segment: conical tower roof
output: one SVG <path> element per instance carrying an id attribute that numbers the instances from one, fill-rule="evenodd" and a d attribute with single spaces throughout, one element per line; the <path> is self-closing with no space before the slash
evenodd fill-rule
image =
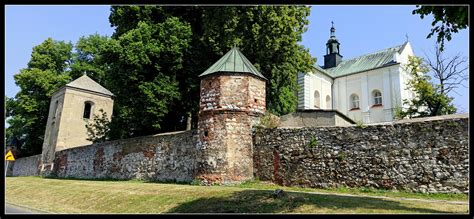
<path id="1" fill-rule="evenodd" d="M 240 51 L 237 47 L 233 47 L 230 51 L 226 53 L 226 54 L 199 76 L 200 77 L 220 72 L 250 73 L 250 74 L 266 80 L 266 79 L 253 65 Z"/>
<path id="2" fill-rule="evenodd" d="M 99 84 L 90 78 L 85 74 L 84 75 L 71 82 L 67 84 L 66 83 L 66 87 L 72 87 L 95 92 L 108 95 L 113 96 L 113 95 L 110 91 L 103 87 Z"/>

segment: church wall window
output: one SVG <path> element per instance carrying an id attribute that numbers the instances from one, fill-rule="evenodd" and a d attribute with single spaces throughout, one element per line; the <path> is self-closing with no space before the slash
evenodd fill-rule
<path id="1" fill-rule="evenodd" d="M 331 98 L 328 94 L 326 97 L 326 105 L 327 109 L 331 109 L 332 108 L 331 103 Z"/>
<path id="2" fill-rule="evenodd" d="M 318 91 L 316 90 L 314 93 L 314 107 L 318 109 L 320 108 L 320 95 Z"/>
<path id="3" fill-rule="evenodd" d="M 351 110 L 355 110 L 359 109 L 359 96 L 356 94 L 352 94 L 350 97 L 350 108 Z"/>
<path id="4" fill-rule="evenodd" d="M 84 103 L 84 105 L 83 118 L 88 119 L 90 119 L 92 110 L 93 102 L 87 101 Z"/>
<path id="5" fill-rule="evenodd" d="M 373 102 L 374 100 L 373 104 L 374 102 L 373 106 L 381 106 L 382 104 L 382 95 L 380 91 L 379 90 L 375 90 L 372 92 Z"/>

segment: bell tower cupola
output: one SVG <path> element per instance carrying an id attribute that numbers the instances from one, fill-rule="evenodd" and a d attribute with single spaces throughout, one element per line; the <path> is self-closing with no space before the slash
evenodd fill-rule
<path id="1" fill-rule="evenodd" d="M 340 54 L 340 44 L 335 35 L 335 29 L 334 24 L 332 21 L 332 26 L 330 29 L 330 37 L 326 44 L 326 54 L 324 57 L 324 67 L 325 69 L 335 67 L 342 61 L 342 57 Z"/>

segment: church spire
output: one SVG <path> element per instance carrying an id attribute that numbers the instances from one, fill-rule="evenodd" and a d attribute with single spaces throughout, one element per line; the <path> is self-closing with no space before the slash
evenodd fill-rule
<path id="1" fill-rule="evenodd" d="M 340 54 L 340 48 L 339 46 L 340 44 L 335 35 L 335 30 L 334 23 L 335 22 L 331 21 L 332 27 L 331 25 L 330 32 L 330 37 L 326 44 L 326 55 L 324 56 L 325 62 L 324 68 L 329 68 L 337 66 L 341 61 L 342 60 L 342 56 Z"/>
<path id="2" fill-rule="evenodd" d="M 330 37 L 335 39 L 335 33 L 334 22 L 332 21 L 331 20 L 332 26 L 330 30 L 331 33 Z"/>
<path id="3" fill-rule="evenodd" d="M 340 44 L 337 39 L 335 35 L 335 31 L 334 22 L 330 22 L 332 23 L 332 27 L 330 29 L 330 38 L 327 42 L 326 47 L 327 45 L 327 54 L 331 54 L 335 53 L 339 54 L 339 46 Z"/>

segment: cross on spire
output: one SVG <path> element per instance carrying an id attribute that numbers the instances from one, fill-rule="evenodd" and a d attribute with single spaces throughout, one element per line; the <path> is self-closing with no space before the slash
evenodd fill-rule
<path id="1" fill-rule="evenodd" d="M 408 34 L 405 35 L 406 39 L 406 42 L 408 42 L 409 36 L 408 38 Z"/>
<path id="2" fill-rule="evenodd" d="M 335 22 L 331 21 L 332 25 L 332 27 L 334 27 L 334 23 Z"/>

